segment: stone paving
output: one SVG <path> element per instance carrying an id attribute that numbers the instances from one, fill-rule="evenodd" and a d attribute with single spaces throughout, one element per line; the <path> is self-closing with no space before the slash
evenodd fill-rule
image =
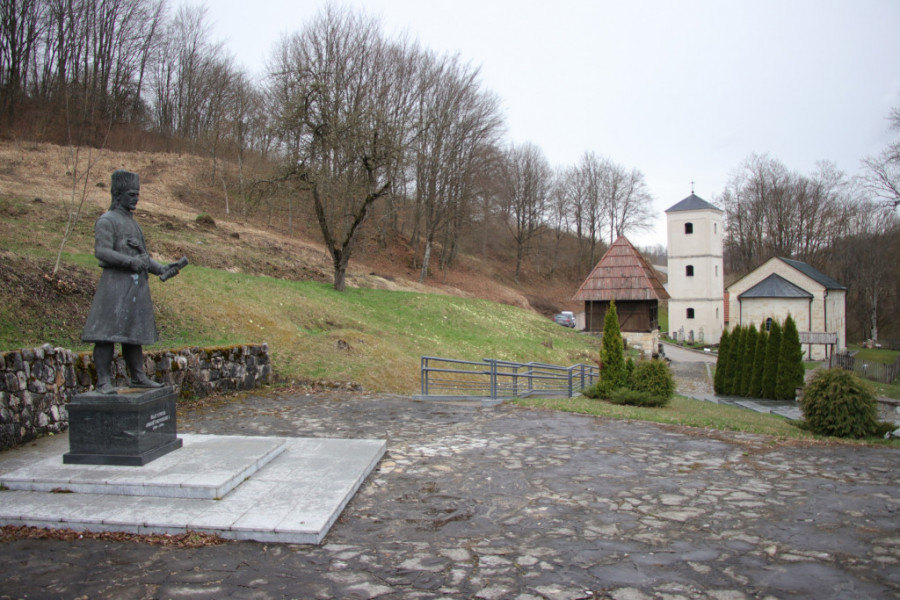
<path id="1" fill-rule="evenodd" d="M 319 547 L 244 542 L 194 549 L 94 540 L 19 540 L 0 545 L 0 598 L 480 598 L 485 600 L 607 598 L 616 600 L 794 598 L 900 598 L 900 487 L 897 449 L 846 445 L 779 443 L 764 437 L 612 420 L 503 405 L 487 408 L 479 404 L 418 402 L 401 397 L 359 393 L 300 391 L 229 400 L 188 411 L 180 417 L 179 431 L 207 434 L 342 437 L 388 439 L 388 452 Z"/>

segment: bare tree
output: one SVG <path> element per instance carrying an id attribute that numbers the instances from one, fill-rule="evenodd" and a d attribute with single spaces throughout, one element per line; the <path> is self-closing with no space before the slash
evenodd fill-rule
<path id="1" fill-rule="evenodd" d="M 870 157 L 863 160 L 863 164 L 867 172 L 864 181 L 866 189 L 875 197 L 880 199 L 895 209 L 900 205 L 900 138 L 892 142 L 878 157 Z M 900 131 L 900 107 L 894 107 L 891 112 L 889 117 L 891 128 L 896 131 Z"/>
<path id="2" fill-rule="evenodd" d="M 410 105 L 402 64 L 407 48 L 386 42 L 377 22 L 352 12 L 328 6 L 300 32 L 283 40 L 272 63 L 271 90 L 277 106 L 276 127 L 285 157 L 286 173 L 306 186 L 312 198 L 319 227 L 333 262 L 335 290 L 345 290 L 347 267 L 362 227 L 374 203 L 390 191 L 392 181 L 386 176 L 401 157 Z"/>
<path id="3" fill-rule="evenodd" d="M 892 327 L 895 335 L 898 330 L 892 317 L 900 307 L 900 266 L 894 258 L 900 250 L 900 222 L 893 208 L 882 202 L 862 199 L 857 201 L 853 207 L 853 215 L 848 224 L 845 237 L 836 244 L 834 267 L 838 269 L 840 280 L 848 289 L 848 334 L 867 337 L 877 342 L 883 326 Z"/>
<path id="4" fill-rule="evenodd" d="M 641 172 L 636 169 L 630 171 L 608 159 L 601 161 L 600 176 L 600 190 L 601 200 L 608 215 L 609 243 L 613 243 L 617 237 L 633 231 L 648 230 L 652 225 L 652 200 Z"/>
<path id="5" fill-rule="evenodd" d="M 581 265 L 586 274 L 592 269 L 597 259 L 597 249 L 602 236 L 602 231 L 607 224 L 608 213 L 604 208 L 601 189 L 603 161 L 592 152 L 586 152 L 577 166 L 569 170 L 566 175 L 566 188 L 573 210 Z"/>
<path id="6" fill-rule="evenodd" d="M 508 224 L 516 244 L 516 256 L 515 283 L 519 283 L 524 259 L 531 249 L 532 243 L 540 231 L 553 183 L 553 172 L 547 160 L 540 149 L 535 144 L 528 143 L 518 146 L 512 146 L 507 152 L 505 164 L 503 201 L 509 216 Z"/>
<path id="7" fill-rule="evenodd" d="M 12 126 L 27 83 L 28 66 L 38 49 L 39 39 L 46 25 L 44 15 L 46 6 L 42 0 L 1 0 L 0 5 L 0 98 L 5 105 L 7 122 Z"/>
<path id="8" fill-rule="evenodd" d="M 422 57 L 416 110 L 418 117 L 413 144 L 415 159 L 415 192 L 417 212 L 422 214 L 425 244 L 419 281 L 424 282 L 427 276 L 432 248 L 439 230 L 444 230 L 442 266 L 450 259 L 462 221 L 468 217 L 468 206 L 474 194 L 475 179 L 486 157 L 484 150 L 498 141 L 501 122 L 497 99 L 479 89 L 478 70 L 461 63 L 458 57 L 440 58 L 425 53 Z"/>
<path id="9" fill-rule="evenodd" d="M 851 213 L 849 203 L 847 176 L 828 163 L 821 163 L 813 176 L 805 176 L 788 170 L 781 162 L 766 156 L 753 155 L 745 160 L 733 176 L 719 200 L 725 210 L 727 222 L 725 244 L 726 261 L 730 271 L 745 272 L 772 256 L 794 257 L 821 268 L 828 261 L 834 242 L 842 236 Z"/>

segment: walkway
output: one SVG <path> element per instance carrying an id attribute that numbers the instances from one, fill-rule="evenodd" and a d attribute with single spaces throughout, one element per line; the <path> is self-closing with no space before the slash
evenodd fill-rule
<path id="1" fill-rule="evenodd" d="M 320 547 L 242 542 L 197 549 L 94 540 L 19 540 L 1 544 L 0 597 L 179 598 L 420 598 L 545 599 L 610 598 L 617 600 L 795 598 L 897 598 L 900 594 L 900 493 L 896 471 L 900 450 L 851 445 L 779 443 L 767 438 L 525 409 L 507 405 L 483 409 L 480 404 L 415 402 L 403 397 L 341 392 L 318 393 L 295 391 L 222 402 L 187 411 L 180 419 L 180 431 L 199 434 L 387 439 L 387 454 L 345 510 Z"/>

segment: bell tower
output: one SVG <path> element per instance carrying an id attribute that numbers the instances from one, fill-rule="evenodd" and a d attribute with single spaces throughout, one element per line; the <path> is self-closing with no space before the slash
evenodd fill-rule
<path id="1" fill-rule="evenodd" d="M 669 329 L 668 333 L 673 339 L 718 344 L 724 326 L 723 211 L 697 196 L 692 191 L 691 195 L 666 210 L 668 261 Z"/>

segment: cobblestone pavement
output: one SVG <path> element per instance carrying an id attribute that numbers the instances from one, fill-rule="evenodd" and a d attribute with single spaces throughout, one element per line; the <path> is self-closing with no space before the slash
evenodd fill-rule
<path id="1" fill-rule="evenodd" d="M 506 405 L 484 408 L 476 404 L 419 402 L 400 397 L 340 392 L 305 393 L 301 391 L 226 401 L 185 412 L 179 430 L 193 433 L 387 438 L 389 451 L 319 547 L 238 542 L 199 550 L 110 541 L 19 540 L 1 545 L 0 597 L 57 598 L 418 598 L 543 599 L 610 598 L 614 600 L 792 598 L 900 598 L 900 497 L 897 449 L 839 445 L 778 444 L 765 437 L 662 426 L 527 409 Z"/>

